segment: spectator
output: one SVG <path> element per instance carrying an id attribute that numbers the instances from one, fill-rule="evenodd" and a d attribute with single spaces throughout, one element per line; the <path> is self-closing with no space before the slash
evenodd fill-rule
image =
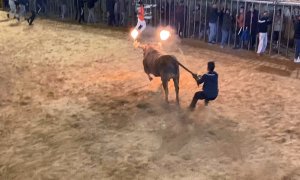
<path id="1" fill-rule="evenodd" d="M 221 30 L 222 28 L 222 33 L 221 48 L 224 48 L 224 44 L 225 46 L 228 42 L 228 37 L 230 30 L 232 26 L 232 17 L 231 17 L 229 9 L 227 9 L 226 8 L 225 13 L 223 17 L 223 20 Z"/>
<path id="2" fill-rule="evenodd" d="M 168 25 L 169 23 L 169 2 L 167 1 L 163 1 L 165 2 L 161 2 L 161 19 L 164 25 Z"/>
<path id="3" fill-rule="evenodd" d="M 179 37 L 183 37 L 184 26 L 185 13 L 186 13 L 185 9 L 184 2 L 185 1 L 181 0 L 179 4 L 176 5 L 175 12 L 175 17 L 176 23 L 175 21 L 177 31 L 179 36 Z"/>
<path id="4" fill-rule="evenodd" d="M 95 15 L 94 14 L 94 10 L 95 4 L 97 0 L 88 0 L 87 3 L 88 10 L 89 14 L 88 13 L 88 18 L 87 22 L 90 23 L 96 23 Z"/>
<path id="5" fill-rule="evenodd" d="M 269 20 L 268 13 L 266 10 L 263 14 L 262 18 L 260 18 L 258 22 L 259 38 L 259 43 L 258 47 L 257 54 L 260 55 L 265 52 L 267 46 L 268 38 L 267 40 L 268 36 L 267 38 L 268 24 L 269 26 L 272 22 Z"/>
<path id="6" fill-rule="evenodd" d="M 256 41 L 257 30 L 258 20 L 258 11 L 256 10 L 254 4 L 252 8 L 251 6 L 250 9 L 246 14 L 245 20 L 245 24 L 246 28 L 250 31 L 250 49 L 254 49 Z"/>
<path id="7" fill-rule="evenodd" d="M 120 5 L 119 0 L 115 0 L 114 9 L 115 22 L 116 26 L 119 26 L 120 16 Z"/>
<path id="8" fill-rule="evenodd" d="M 61 19 L 64 20 L 65 19 L 66 9 L 66 0 L 61 0 Z"/>
<path id="9" fill-rule="evenodd" d="M 300 15 L 297 15 L 294 28 L 295 30 L 294 37 L 296 49 L 295 54 L 294 62 L 296 63 L 300 63 Z"/>
<path id="10" fill-rule="evenodd" d="M 283 22 L 281 16 L 281 9 L 279 9 L 276 13 L 275 17 L 274 18 L 274 26 L 273 39 L 275 42 L 275 48 L 278 48 L 279 42 L 279 35 L 281 34 Z"/>
<path id="11" fill-rule="evenodd" d="M 236 16 L 236 21 L 237 25 L 236 30 L 236 43 L 234 48 L 237 49 L 239 49 L 240 48 L 242 44 L 241 39 L 242 33 L 243 35 L 244 25 L 244 7 L 241 7 L 238 14 Z"/>
<path id="12" fill-rule="evenodd" d="M 125 25 L 125 11 L 126 13 L 125 8 L 125 4 L 126 6 L 125 0 L 119 0 L 120 14 L 120 25 Z"/>
<path id="13" fill-rule="evenodd" d="M 108 21 L 108 25 L 113 26 L 115 24 L 114 9 L 115 0 L 106 0 L 106 6 Z"/>
<path id="14" fill-rule="evenodd" d="M 78 0 L 73 0 L 74 2 L 75 16 L 75 21 L 77 21 L 80 13 L 80 10 L 78 4 Z M 40 1 L 42 0 L 39 0 Z M 37 1 L 38 1 L 38 0 L 37 0 Z"/>
<path id="15" fill-rule="evenodd" d="M 36 17 L 36 12 L 33 10 L 32 9 L 30 17 L 25 19 L 27 20 L 27 21 L 30 26 L 32 25 L 34 24 L 32 24 Z"/>
<path id="16" fill-rule="evenodd" d="M 220 9 L 219 7 L 219 15 L 217 25 L 217 29 L 216 42 L 220 42 L 221 44 L 221 38 L 218 37 L 221 37 L 222 33 L 222 28 L 221 28 L 223 23 L 223 19 L 225 12 L 224 10 L 225 8 Z"/>
<path id="17" fill-rule="evenodd" d="M 200 16 L 201 18 L 200 11 L 200 6 L 201 5 L 197 4 L 195 10 L 193 11 L 194 19 L 193 17 L 194 22 L 193 35 L 194 38 L 197 34 L 197 37 L 201 36 L 199 35 L 200 25 Z"/>
<path id="18" fill-rule="evenodd" d="M 17 10 L 15 2 L 15 0 L 9 0 L 9 4 L 10 10 L 8 14 L 7 15 L 8 19 L 9 18 L 11 17 L 12 18 L 17 18 Z"/>
<path id="19" fill-rule="evenodd" d="M 218 87 L 218 76 L 217 72 L 214 71 L 215 67 L 215 63 L 213 62 L 208 62 L 208 66 L 207 67 L 208 73 L 205 74 L 201 77 L 195 74 L 193 76 L 197 83 L 199 85 L 203 83 L 203 91 L 196 92 L 190 105 L 190 109 L 193 110 L 195 109 L 197 101 L 200 99 L 201 100 L 205 99 L 205 105 L 207 105 L 208 101 L 214 100 L 217 98 L 219 90 Z"/>
<path id="20" fill-rule="evenodd" d="M 208 43 L 210 43 L 215 44 L 216 42 L 217 28 L 217 24 L 218 18 L 220 14 L 217 8 L 217 5 L 215 4 L 213 4 L 212 8 L 209 15 L 209 36 Z"/>
<path id="21" fill-rule="evenodd" d="M 81 22 L 85 22 L 84 16 L 85 18 L 84 9 L 84 5 L 86 1 L 84 0 L 78 0 L 78 6 L 79 10 L 78 8 L 80 15 L 79 13 L 79 18 L 78 22 L 81 23 Z"/>
<path id="22" fill-rule="evenodd" d="M 19 18 L 23 18 L 21 17 L 25 18 L 26 8 L 26 6 L 30 5 L 29 4 L 28 0 L 19 0 Z"/>

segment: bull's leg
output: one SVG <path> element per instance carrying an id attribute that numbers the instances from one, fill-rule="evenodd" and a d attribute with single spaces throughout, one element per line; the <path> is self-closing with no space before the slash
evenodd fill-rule
<path id="1" fill-rule="evenodd" d="M 174 85 L 176 94 L 176 100 L 178 105 L 179 103 L 179 77 L 174 77 L 176 78 L 173 78 Z"/>
<path id="2" fill-rule="evenodd" d="M 168 88 L 168 81 L 163 79 L 162 78 L 162 82 L 165 93 L 165 100 L 168 104 L 168 93 L 169 95 Z"/>

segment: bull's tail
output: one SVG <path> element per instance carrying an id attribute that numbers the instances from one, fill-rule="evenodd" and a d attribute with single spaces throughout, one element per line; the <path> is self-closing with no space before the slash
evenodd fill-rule
<path id="1" fill-rule="evenodd" d="M 193 75 L 196 73 L 194 73 L 182 64 L 177 60 L 178 65 L 180 66 L 188 72 Z"/>

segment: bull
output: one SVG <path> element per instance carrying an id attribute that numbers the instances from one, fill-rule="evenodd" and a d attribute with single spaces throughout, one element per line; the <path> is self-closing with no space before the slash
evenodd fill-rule
<path id="1" fill-rule="evenodd" d="M 168 96 L 169 92 L 168 87 L 168 82 L 172 79 L 174 83 L 175 90 L 176 96 L 176 101 L 178 105 L 179 103 L 179 76 L 180 78 L 179 66 L 183 67 L 186 70 L 194 75 L 194 74 L 185 67 L 180 63 L 178 61 L 176 57 L 171 55 L 168 55 L 163 53 L 154 46 L 150 45 L 142 45 L 138 43 L 134 45 L 142 49 L 143 49 L 143 61 L 144 71 L 147 75 L 151 82 L 152 78 L 150 74 L 154 75 L 156 77 L 160 77 L 161 79 L 165 94 L 165 100 L 168 104 Z"/>

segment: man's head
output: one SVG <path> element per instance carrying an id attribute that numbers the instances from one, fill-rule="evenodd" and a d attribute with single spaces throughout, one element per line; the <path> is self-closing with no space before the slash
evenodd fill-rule
<path id="1" fill-rule="evenodd" d="M 143 1 L 141 0 L 139 0 L 138 3 L 140 6 L 143 6 Z"/>
<path id="2" fill-rule="evenodd" d="M 268 16 L 268 11 L 264 11 L 263 16 L 266 17 Z"/>
<path id="3" fill-rule="evenodd" d="M 215 67 L 215 65 L 214 61 L 209 61 L 211 62 L 208 62 L 207 66 L 207 70 L 210 72 L 214 71 Z"/>
<path id="4" fill-rule="evenodd" d="M 243 6 L 239 8 L 241 9 L 239 11 L 241 14 L 244 13 L 244 7 Z"/>
<path id="5" fill-rule="evenodd" d="M 276 15 L 279 16 L 281 16 L 281 10 L 280 8 L 277 12 L 276 10 Z"/>

